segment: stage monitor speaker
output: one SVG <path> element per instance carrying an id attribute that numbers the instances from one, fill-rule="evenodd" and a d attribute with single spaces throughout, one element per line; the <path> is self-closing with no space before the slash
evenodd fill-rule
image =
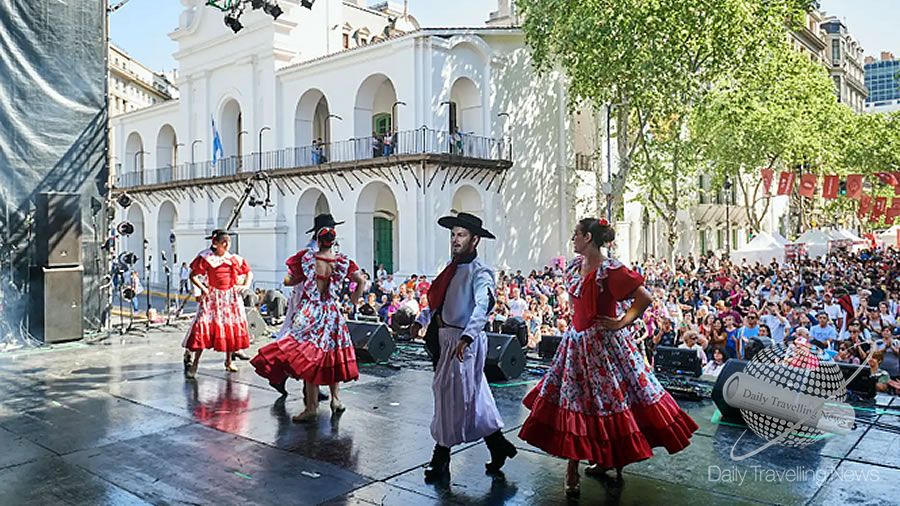
<path id="1" fill-rule="evenodd" d="M 539 356 L 543 359 L 550 360 L 554 357 L 563 336 L 555 335 L 543 335 L 538 344 L 538 350 Z"/>
<path id="2" fill-rule="evenodd" d="M 731 406 L 724 400 L 723 389 L 725 384 L 731 376 L 743 371 L 747 365 L 749 361 L 736 359 L 728 359 L 725 363 L 716 380 L 712 393 L 712 398 L 722 416 L 722 420 L 728 422 L 744 424 L 740 410 Z"/>
<path id="3" fill-rule="evenodd" d="M 489 381 L 505 381 L 519 377 L 525 369 L 525 355 L 515 335 L 487 333 L 488 346 L 484 371 Z"/>
<path id="4" fill-rule="evenodd" d="M 48 344 L 83 339 L 83 270 L 82 266 L 52 268 L 38 267 L 32 268 L 32 308 L 29 321 L 29 330 L 33 336 Z"/>
<path id="5" fill-rule="evenodd" d="M 35 220 L 36 232 L 35 236 L 37 252 L 37 264 L 42 266 L 57 267 L 80 265 L 82 261 L 82 226 L 80 200 L 81 196 L 77 193 L 46 192 L 37 194 L 36 201 L 36 215 Z"/>
<path id="6" fill-rule="evenodd" d="M 264 337 L 267 327 L 265 322 L 258 310 L 255 307 L 246 309 L 246 314 L 248 325 L 248 331 L 251 339 L 254 340 Z"/>
<path id="7" fill-rule="evenodd" d="M 700 358 L 696 350 L 664 346 L 659 346 L 654 353 L 654 368 L 656 373 L 665 373 L 675 375 L 699 377 L 702 373 L 702 367 Z"/>
<path id="8" fill-rule="evenodd" d="M 387 326 L 381 323 L 373 323 L 352 321 L 348 321 L 347 324 L 356 353 L 358 362 L 369 362 L 369 363 L 386 361 L 390 358 L 395 348 L 395 344 Z"/>
<path id="9" fill-rule="evenodd" d="M 528 325 L 522 317 L 511 317 L 504 321 L 501 327 L 501 333 L 516 336 L 521 347 L 527 347 L 528 341 Z"/>
<path id="10" fill-rule="evenodd" d="M 874 398 L 876 395 L 876 387 L 874 378 L 871 377 L 871 369 L 866 365 L 862 365 L 858 366 L 844 363 L 837 363 L 845 381 L 847 380 L 861 367 L 862 369 L 856 377 L 848 384 L 847 389 L 850 393 L 866 398 Z"/>

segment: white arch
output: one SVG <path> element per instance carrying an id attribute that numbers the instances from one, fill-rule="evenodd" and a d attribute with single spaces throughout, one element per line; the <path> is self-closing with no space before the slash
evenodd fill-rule
<path id="1" fill-rule="evenodd" d="M 392 265 L 388 272 L 398 270 L 399 252 L 399 218 L 396 198 L 391 188 L 385 183 L 378 181 L 373 181 L 366 185 L 361 191 L 357 200 L 356 211 L 356 262 L 363 268 L 372 272 L 376 271 L 376 256 L 379 248 L 389 248 Z M 375 218 L 386 220 L 390 223 L 390 243 L 381 244 L 376 249 Z"/>
<path id="2" fill-rule="evenodd" d="M 480 37 L 468 35 L 457 35 L 450 38 L 448 45 L 451 52 L 455 51 L 457 52 L 469 49 L 479 57 L 483 63 L 487 63 L 490 59 L 493 53 L 492 47 Z"/>
<path id="3" fill-rule="evenodd" d="M 326 196 L 321 190 L 314 188 L 308 188 L 301 196 L 298 200 L 296 212 L 297 248 L 299 250 L 305 248 L 309 242 L 311 236 L 305 232 L 313 227 L 314 219 L 316 215 L 323 213 L 331 213 L 330 204 Z"/>
<path id="4" fill-rule="evenodd" d="M 177 211 L 175 205 L 171 201 L 167 200 L 161 204 L 158 212 L 157 223 L 157 242 L 155 256 L 155 267 L 158 279 L 161 283 L 165 283 L 164 263 L 162 257 L 162 253 L 165 252 L 167 259 L 166 263 L 171 270 L 170 278 L 173 284 L 173 288 L 177 286 L 177 277 L 171 277 L 173 275 L 177 276 L 177 268 L 174 255 L 175 253 L 174 246 L 170 240 L 177 223 Z"/>
<path id="5" fill-rule="evenodd" d="M 475 215 L 485 221 L 484 210 L 484 205 L 482 197 L 477 189 L 470 185 L 463 185 L 458 188 L 454 194 L 452 202 L 452 211 L 455 213 L 464 212 Z"/>
<path id="6" fill-rule="evenodd" d="M 216 125 L 221 139 L 224 157 L 228 157 L 239 156 L 246 151 L 242 144 L 244 138 L 239 134 L 244 128 L 244 123 L 242 113 L 243 109 L 239 101 L 235 98 L 227 98 L 222 104 Z M 210 157 L 212 154 L 212 141 L 210 144 Z"/>
<path id="7" fill-rule="evenodd" d="M 369 137 L 373 130 L 373 118 L 380 114 L 387 114 L 392 115 L 392 126 L 396 126 L 398 112 L 395 107 L 392 112 L 392 106 L 397 100 L 396 89 L 391 79 L 384 74 L 378 73 L 369 76 L 363 80 L 357 90 L 354 109 L 354 134 L 356 138 Z"/>
<path id="8" fill-rule="evenodd" d="M 124 159 L 122 162 L 123 173 L 136 172 L 140 172 L 143 167 L 143 160 L 144 154 L 138 155 L 138 153 L 144 151 L 144 144 L 141 136 L 137 131 L 133 131 L 128 135 L 126 143 Z"/>
<path id="9" fill-rule="evenodd" d="M 177 166 L 176 151 L 177 137 L 174 128 L 169 124 L 164 124 L 159 130 L 156 141 L 156 158 L 157 168 L 172 167 Z"/>
<path id="10" fill-rule="evenodd" d="M 451 102 L 455 104 L 456 119 L 450 117 L 451 125 L 454 121 L 460 133 L 465 134 L 483 135 L 483 130 L 484 118 L 481 93 L 476 83 L 467 77 L 459 77 L 453 83 L 451 90 Z"/>

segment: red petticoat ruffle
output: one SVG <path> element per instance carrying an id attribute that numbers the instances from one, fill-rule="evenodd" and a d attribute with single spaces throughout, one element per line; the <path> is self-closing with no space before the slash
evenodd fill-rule
<path id="1" fill-rule="evenodd" d="M 194 321 L 189 333 L 184 342 L 184 348 L 191 351 L 210 349 L 221 352 L 235 352 L 250 347 L 248 327 L 246 321 L 230 325 L 208 324 L 202 321 Z"/>
<path id="2" fill-rule="evenodd" d="M 261 348 L 251 362 L 259 375 L 267 379 L 273 384 L 279 384 L 287 378 L 301 379 L 316 385 L 325 385 L 356 380 L 359 376 L 354 347 L 348 347 L 326 352 L 309 342 L 300 342 L 290 338 L 284 338 Z"/>
<path id="3" fill-rule="evenodd" d="M 689 438 L 699 427 L 675 402 L 667 392 L 658 402 L 647 406 L 633 405 L 630 410 L 606 415 L 588 415 L 565 409 L 539 396 L 540 388 L 534 388 L 522 402 L 532 411 L 519 433 L 520 438 L 552 455 L 568 459 L 590 461 L 604 467 L 621 467 L 653 456 L 652 447 L 665 447 L 670 454 L 678 452 L 690 444 Z"/>

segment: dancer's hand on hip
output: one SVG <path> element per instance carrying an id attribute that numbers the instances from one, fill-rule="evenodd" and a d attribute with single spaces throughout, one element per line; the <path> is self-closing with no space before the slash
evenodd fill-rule
<path id="1" fill-rule="evenodd" d="M 596 320 L 604 329 L 616 331 L 619 330 L 625 326 L 624 315 L 620 316 L 616 318 L 612 318 L 604 315 L 600 315 Z"/>
<path id="2" fill-rule="evenodd" d="M 460 362 L 464 362 L 464 355 L 465 351 L 469 344 L 466 340 L 461 338 L 458 342 L 455 349 L 455 355 Z"/>

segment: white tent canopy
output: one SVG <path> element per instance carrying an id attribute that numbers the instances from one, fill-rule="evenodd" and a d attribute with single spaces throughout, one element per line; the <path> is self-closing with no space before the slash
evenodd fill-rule
<path id="1" fill-rule="evenodd" d="M 898 243 L 898 234 L 900 234 L 900 225 L 896 225 L 888 229 L 877 234 L 876 237 L 884 242 L 886 246 L 892 246 L 896 247 L 900 246 Z"/>
<path id="2" fill-rule="evenodd" d="M 751 241 L 742 248 L 738 250 L 732 251 L 731 256 L 732 261 L 738 264 L 745 260 L 751 264 L 758 261 L 764 264 L 770 263 L 774 257 L 778 263 L 783 263 L 785 259 L 784 246 L 781 242 L 770 234 L 765 232 L 759 232 Z"/>
<path id="3" fill-rule="evenodd" d="M 814 229 L 806 232 L 799 237 L 795 242 L 805 244 L 809 258 L 814 259 L 818 257 L 824 257 L 828 251 L 829 241 L 836 239 L 831 233 L 818 229 Z"/>
<path id="4" fill-rule="evenodd" d="M 782 245 L 790 244 L 790 241 L 788 240 L 782 235 L 778 232 L 776 231 L 771 234 L 774 239 L 779 243 Z"/>

